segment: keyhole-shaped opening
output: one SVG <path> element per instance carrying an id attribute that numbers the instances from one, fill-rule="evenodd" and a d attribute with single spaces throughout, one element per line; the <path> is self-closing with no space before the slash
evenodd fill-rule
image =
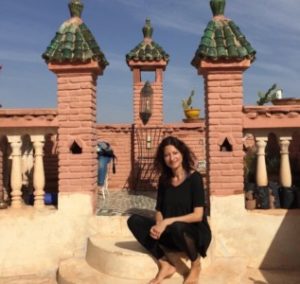
<path id="1" fill-rule="evenodd" d="M 226 137 L 220 147 L 220 151 L 223 152 L 232 152 L 232 146 L 228 140 Z"/>
<path id="2" fill-rule="evenodd" d="M 81 154 L 82 152 L 82 148 L 80 147 L 76 141 L 74 141 L 71 146 L 70 149 L 71 153 L 74 154 Z"/>

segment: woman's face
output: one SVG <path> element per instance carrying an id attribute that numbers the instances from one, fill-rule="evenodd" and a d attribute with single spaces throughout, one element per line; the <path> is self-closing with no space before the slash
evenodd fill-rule
<path id="1" fill-rule="evenodd" d="M 183 157 L 181 153 L 177 148 L 172 145 L 167 145 L 164 149 L 164 159 L 165 163 L 171 170 L 175 170 L 182 166 Z"/>

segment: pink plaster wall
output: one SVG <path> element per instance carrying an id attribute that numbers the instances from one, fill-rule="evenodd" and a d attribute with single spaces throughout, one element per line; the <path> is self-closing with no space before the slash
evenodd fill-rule
<path id="1" fill-rule="evenodd" d="M 104 141 L 109 142 L 117 158 L 116 173 L 113 174 L 110 167 L 109 178 L 109 186 L 110 190 L 118 190 L 124 188 L 133 189 L 133 167 L 135 163 L 137 163 L 138 157 L 133 155 L 135 151 L 137 156 L 137 150 L 138 145 L 134 143 L 135 129 L 133 125 L 127 124 L 103 125 L 98 123 L 97 128 L 97 137 L 98 141 Z M 169 135 L 173 135 L 185 141 L 195 153 L 199 161 L 205 159 L 205 150 L 204 143 L 205 145 L 204 130 L 204 122 L 198 123 L 181 123 L 167 124 L 154 127 L 161 133 L 157 141 L 152 141 L 152 147 L 153 147 L 151 155 L 155 154 L 156 147 L 163 137 Z M 157 180 L 153 179 L 153 184 L 155 184 Z"/>
<path id="2" fill-rule="evenodd" d="M 243 106 L 243 127 L 245 130 L 252 129 L 262 129 L 266 128 L 273 129 L 293 128 L 297 129 L 300 125 L 300 105 L 275 105 L 277 106 L 269 105 L 264 106 Z"/>
<path id="3" fill-rule="evenodd" d="M 95 141 L 108 141 L 112 146 L 118 159 L 117 161 L 116 174 L 109 173 L 109 186 L 111 190 L 116 190 L 124 188 L 131 188 L 132 174 L 132 166 L 134 162 L 133 133 L 134 125 L 130 124 L 118 124 L 110 125 L 96 124 L 96 132 Z M 30 129 L 43 127 L 48 123 L 53 127 L 48 127 L 48 133 L 55 133 L 58 126 L 57 114 L 57 110 L 13 110 L 1 109 L 0 114 L 2 127 L 8 124 L 4 122 L 10 121 L 8 129 L 26 124 L 29 128 L 26 133 L 30 135 Z M 205 145 L 206 141 L 205 128 L 204 120 L 200 123 L 175 123 L 165 124 L 157 127 L 162 129 L 163 135 L 161 138 L 167 135 L 174 135 L 185 141 L 192 149 L 196 154 L 199 160 L 205 160 L 207 154 Z M 56 191 L 58 182 L 58 146 L 55 134 L 49 134 L 46 137 L 44 162 L 45 160 L 46 188 L 47 191 Z M 261 111 L 261 107 L 248 106 L 244 106 L 244 109 L 251 109 L 253 114 L 253 109 L 259 109 L 260 111 L 256 116 L 260 116 L 260 123 L 255 126 L 254 124 L 249 128 L 245 128 L 248 124 L 243 125 L 243 132 L 254 132 L 260 129 L 265 125 L 271 125 L 272 123 L 267 121 L 273 121 L 273 125 L 276 126 L 276 121 L 281 121 L 281 118 L 273 118 L 273 111 L 277 114 L 279 110 L 278 106 L 274 107 L 270 106 L 264 108 L 270 114 Z M 220 177 L 226 167 L 232 168 L 230 154 L 216 151 L 219 156 L 208 156 L 210 160 L 215 162 L 214 168 L 219 168 L 217 172 Z M 298 169 L 300 169 L 300 148 L 299 146 L 300 136 L 299 132 L 296 128 L 290 132 L 293 133 L 293 139 L 290 146 L 290 155 L 292 159 L 296 159 Z M 300 113 L 300 106 L 292 106 L 288 109 L 295 114 L 296 110 Z M 286 107 L 282 107 L 281 110 L 288 118 L 290 115 Z M 244 123 L 246 118 L 250 113 L 244 110 L 242 115 Z M 250 146 L 254 144 L 252 139 L 246 139 L 245 143 Z M 273 128 L 268 131 L 280 130 L 284 128 Z M 71 174 L 68 176 L 76 179 L 76 174 Z M 3 184 L 3 171 L 1 170 L 2 177 L 1 181 Z M 67 147 L 63 152 L 70 151 Z M 298 119 L 294 114 L 294 120 Z M 221 142 L 216 139 L 216 143 Z M 4 164 L 0 164 L 1 169 Z"/>
<path id="4" fill-rule="evenodd" d="M 213 63 L 204 61 L 200 62 L 198 72 L 203 76 L 205 85 L 205 104 L 206 122 L 194 123 L 182 123 L 164 124 L 162 111 L 163 83 L 163 72 L 166 66 L 165 62 L 152 63 L 140 62 L 129 64 L 133 74 L 133 97 L 134 111 L 133 116 L 134 124 L 120 124 L 110 125 L 96 124 L 96 77 L 103 72 L 94 62 L 83 65 L 57 65 L 49 64 L 49 69 L 58 75 L 58 109 L 0 110 L 0 128 L 5 129 L 12 129 L 18 127 L 38 128 L 47 126 L 53 136 L 47 136 L 45 147 L 46 177 L 47 189 L 51 190 L 58 186 L 61 192 L 87 191 L 93 193 L 96 187 L 97 163 L 95 148 L 98 141 L 106 141 L 110 143 L 117 157 L 116 173 L 109 172 L 109 189 L 132 188 L 134 179 L 134 166 L 138 159 L 137 129 L 142 126 L 139 116 L 139 101 L 140 91 L 144 84 L 141 80 L 141 71 L 155 71 L 155 80 L 152 84 L 154 91 L 153 115 L 146 127 L 161 129 L 162 135 L 152 145 L 151 156 L 162 138 L 168 135 L 173 135 L 183 140 L 190 146 L 197 156 L 198 160 L 207 162 L 206 180 L 211 195 L 229 195 L 243 192 L 244 187 L 243 166 L 244 153 L 243 148 L 244 141 L 243 136 L 245 132 L 253 132 L 258 129 L 300 128 L 300 106 L 243 106 L 243 73 L 250 65 L 248 59 L 240 62 L 225 62 Z M 75 141 L 83 150 L 82 154 L 76 156 L 70 152 L 70 146 Z M 291 147 L 291 154 L 295 157 L 299 158 L 300 147 L 294 143 Z M 221 146 L 226 138 L 231 145 L 233 151 L 222 151 Z M 58 138 L 53 134 L 58 130 Z"/>
<path id="5" fill-rule="evenodd" d="M 116 171 L 115 175 L 112 171 L 112 163 L 110 163 L 109 172 L 109 189 L 115 189 L 130 188 L 131 180 L 132 154 L 132 124 L 117 124 L 109 125 L 97 124 L 97 141 L 104 141 L 108 142 L 111 146 L 117 158 L 116 163 Z"/>

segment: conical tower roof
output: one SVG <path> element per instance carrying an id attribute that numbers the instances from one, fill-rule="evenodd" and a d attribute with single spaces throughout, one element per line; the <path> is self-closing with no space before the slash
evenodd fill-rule
<path id="1" fill-rule="evenodd" d="M 208 24 L 201 39 L 200 44 L 191 63 L 194 67 L 198 68 L 200 60 L 221 61 L 227 60 L 230 61 L 235 60 L 240 61 L 247 58 L 254 62 L 256 52 L 243 34 L 238 26 L 231 20 L 225 17 L 224 14 L 226 0 L 211 0 L 210 3 L 213 15 L 213 19 Z"/>
<path id="2" fill-rule="evenodd" d="M 126 55 L 126 59 L 127 63 L 132 60 L 135 61 L 149 62 L 153 62 L 163 60 L 167 62 L 169 61 L 169 56 L 160 45 L 153 41 L 152 37 L 153 31 L 153 29 L 151 25 L 150 19 L 147 18 L 144 26 L 142 30 L 143 32 L 144 38 L 142 42 L 141 42 L 133 49 L 127 54 Z"/>
<path id="3" fill-rule="evenodd" d="M 85 63 L 95 59 L 104 69 L 108 63 L 104 55 L 91 32 L 80 17 L 83 9 L 83 5 L 80 0 L 71 0 L 69 3 L 69 7 L 71 18 L 66 21 L 62 24 L 46 50 L 41 56 L 46 60 L 47 63 Z"/>

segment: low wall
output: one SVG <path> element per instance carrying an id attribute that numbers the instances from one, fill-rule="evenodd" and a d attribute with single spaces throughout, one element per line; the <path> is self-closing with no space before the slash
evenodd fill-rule
<path id="1" fill-rule="evenodd" d="M 60 261 L 72 257 L 84 257 L 86 249 L 86 242 L 88 234 L 88 220 L 92 215 L 92 196 L 85 194 L 76 193 L 78 194 L 60 194 L 59 201 L 59 210 L 48 208 L 38 211 L 31 207 L 27 207 L 17 210 L 8 209 L 0 211 L 0 260 L 1 266 L 0 273 L 0 277 L 14 276 L 19 275 L 29 275 L 46 276 L 54 278 Z"/>
<path id="2" fill-rule="evenodd" d="M 73 257 L 85 257 L 87 237 L 102 231 L 113 236 L 122 238 L 124 234 L 128 236 L 128 230 L 126 224 L 121 223 L 114 217 L 97 217 L 92 214 L 92 197 L 86 194 L 60 194 L 59 210 L 48 208 L 39 212 L 31 208 L 13 210 L 9 209 L 0 211 L 0 260 L 1 266 L 0 277 L 4 277 L 20 275 L 30 275 L 54 277 L 60 261 Z M 248 267 L 270 269 L 283 269 L 300 270 L 300 245 L 299 241 L 300 229 L 299 222 L 300 210 L 260 210 L 248 211 L 244 209 L 244 195 L 239 195 L 222 197 L 211 195 L 211 215 L 210 220 L 213 236 L 213 241 L 209 252 L 211 264 L 220 259 L 232 260 L 237 258 Z"/>
<path id="3" fill-rule="evenodd" d="M 214 238 L 213 251 L 214 258 L 226 258 L 229 260 L 235 257 L 243 258 L 249 267 L 268 269 L 289 269 L 300 270 L 300 244 L 299 240 L 300 232 L 300 210 L 295 209 L 291 210 L 278 209 L 270 210 L 257 210 L 249 211 L 244 208 L 244 195 L 235 195 L 223 197 L 211 196 L 211 225 Z"/>

